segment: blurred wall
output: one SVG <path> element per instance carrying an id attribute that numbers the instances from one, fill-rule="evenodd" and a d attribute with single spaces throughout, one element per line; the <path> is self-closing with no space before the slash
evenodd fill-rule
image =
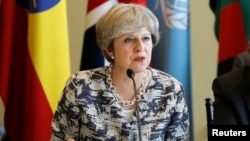
<path id="1" fill-rule="evenodd" d="M 191 32 L 191 39 L 192 61 L 192 86 L 193 84 L 192 91 L 193 114 L 194 132 L 194 141 L 207 141 L 206 121 L 205 100 L 206 97 L 210 97 L 213 98 L 213 94 L 211 88 L 212 84 L 212 80 L 216 77 L 217 67 L 217 50 L 218 45 L 215 36 L 213 27 L 215 18 L 209 7 L 209 0 L 190 0 Z"/>
<path id="2" fill-rule="evenodd" d="M 191 37 L 192 75 L 192 93 L 193 121 L 194 141 L 207 141 L 206 124 L 205 97 L 213 97 L 211 89 L 211 84 L 213 79 L 216 75 L 217 61 L 217 42 L 214 35 L 213 26 L 214 20 L 214 16 L 209 8 L 209 0 L 205 1 L 194 0 L 190 0 L 190 19 Z M 68 14 L 68 19 L 70 44 L 71 64 L 71 71 L 72 73 L 79 70 L 80 64 L 82 47 L 84 28 L 84 22 L 87 4 L 87 0 L 67 0 Z M 0 99 L 0 125 L 3 125 L 3 114 L 4 110 L 3 105 Z"/>

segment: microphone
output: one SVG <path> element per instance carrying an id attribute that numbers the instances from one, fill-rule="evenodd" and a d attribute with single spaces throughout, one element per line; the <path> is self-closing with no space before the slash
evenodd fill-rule
<path id="1" fill-rule="evenodd" d="M 134 78 L 135 74 L 133 70 L 131 69 L 127 69 L 127 76 L 133 80 L 134 82 Z"/>
<path id="2" fill-rule="evenodd" d="M 136 112 L 137 124 L 139 135 L 139 141 L 142 141 L 141 137 L 141 133 L 140 118 L 138 104 L 138 100 L 136 88 L 136 84 L 134 79 L 135 73 L 132 69 L 127 69 L 127 76 L 132 79 L 133 82 L 134 92 L 136 103 Z"/>

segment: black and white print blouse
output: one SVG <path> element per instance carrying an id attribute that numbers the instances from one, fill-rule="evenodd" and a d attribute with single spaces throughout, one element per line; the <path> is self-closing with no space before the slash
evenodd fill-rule
<path id="1" fill-rule="evenodd" d="M 52 130 L 51 141 L 63 141 L 69 138 L 73 138 L 76 141 L 135 141 L 139 140 L 136 116 L 136 112 L 134 111 L 131 121 L 127 121 L 123 112 L 120 106 L 117 102 L 107 82 L 107 77 L 106 73 L 108 66 L 100 68 L 78 72 L 72 75 L 68 80 L 64 89 L 52 122 Z M 151 68 L 147 68 L 152 74 L 152 79 L 149 84 L 144 95 L 139 103 L 140 124 L 141 132 L 141 137 L 143 141 L 185 141 L 189 140 L 189 121 L 188 108 L 185 99 L 183 87 L 181 83 L 171 76 L 161 71 Z"/>

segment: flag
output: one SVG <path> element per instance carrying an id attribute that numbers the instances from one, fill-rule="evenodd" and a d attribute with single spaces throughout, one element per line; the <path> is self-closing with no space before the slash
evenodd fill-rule
<path id="1" fill-rule="evenodd" d="M 218 76 L 226 72 L 231 71 L 233 61 L 235 56 L 247 50 L 247 37 L 250 37 L 250 17 L 249 19 L 250 11 L 250 1 L 248 0 L 210 0 L 210 7 L 213 12 L 215 16 L 215 27 L 214 29 L 216 38 L 217 38 L 219 46 L 218 51 L 218 63 L 217 74 Z"/>
<path id="2" fill-rule="evenodd" d="M 85 30 L 83 42 L 82 56 L 81 59 L 80 70 L 85 70 L 104 66 L 108 64 L 108 63 L 104 58 L 101 51 L 98 46 L 96 40 L 95 25 L 96 23 L 102 15 L 108 11 L 111 7 L 118 3 L 135 3 L 139 4 L 146 5 L 146 0 L 99 0 L 97 1 L 89 0 L 88 3 L 86 21 L 85 26 Z"/>
<path id="3" fill-rule="evenodd" d="M 28 140 L 37 141 L 47 141 L 50 139 L 51 131 L 51 121 L 67 77 L 70 75 L 69 50 L 68 31 L 66 7 L 66 0 L 59 1 L 57 0 L 48 1 L 14 0 L 2 0 L 0 10 L 0 67 L 0 96 L 2 97 L 5 108 L 4 123 L 9 141 L 24 141 Z"/>
<path id="4" fill-rule="evenodd" d="M 154 0 L 146 2 L 148 6 L 158 18 L 160 24 L 160 28 L 161 38 L 157 46 L 153 49 L 152 56 L 152 67 L 156 68 L 165 72 L 173 76 L 179 80 L 183 84 L 186 95 L 188 106 L 189 108 L 191 124 L 190 129 L 192 133 L 192 109 L 191 74 L 191 62 L 190 55 L 191 57 L 190 46 L 190 40 L 189 7 L 189 0 L 179 0 L 171 1 L 157 0 L 153 1 Z M 192 134 L 190 139 L 192 140 Z"/>

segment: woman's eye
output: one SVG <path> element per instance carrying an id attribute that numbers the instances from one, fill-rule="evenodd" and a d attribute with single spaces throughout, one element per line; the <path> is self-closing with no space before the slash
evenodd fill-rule
<path id="1" fill-rule="evenodd" d="M 131 38 L 126 38 L 125 41 L 125 43 L 128 43 L 133 41 L 133 39 Z"/>
<path id="2" fill-rule="evenodd" d="M 148 36 L 144 36 L 146 37 L 143 37 L 143 41 L 147 41 L 152 39 Z"/>

